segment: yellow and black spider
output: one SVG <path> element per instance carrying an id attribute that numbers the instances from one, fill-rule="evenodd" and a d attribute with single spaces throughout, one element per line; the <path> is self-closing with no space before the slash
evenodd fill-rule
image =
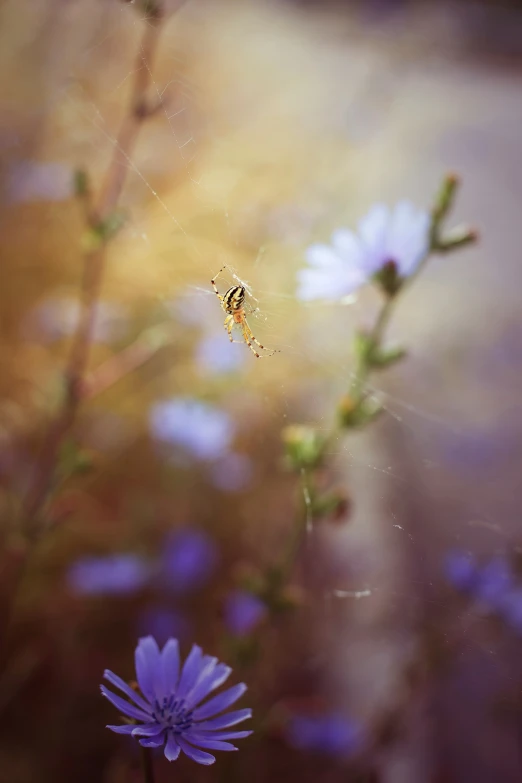
<path id="1" fill-rule="evenodd" d="M 224 295 L 220 294 L 216 286 L 215 281 L 227 266 L 223 266 L 211 281 L 215 293 L 219 299 L 223 310 L 226 314 L 224 325 L 231 342 L 238 342 L 233 340 L 232 331 L 234 325 L 238 325 L 241 330 L 243 338 L 246 343 L 257 358 L 265 358 L 256 351 L 253 342 L 261 349 L 269 352 L 264 356 L 270 356 L 278 352 L 276 349 L 267 349 L 256 339 L 249 326 L 246 319 L 245 302 L 246 291 L 244 285 L 235 285 L 229 288 Z"/>

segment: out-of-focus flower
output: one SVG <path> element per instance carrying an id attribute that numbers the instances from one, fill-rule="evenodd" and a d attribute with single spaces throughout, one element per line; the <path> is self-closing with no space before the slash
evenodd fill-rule
<path id="1" fill-rule="evenodd" d="M 188 635 L 189 629 L 189 623 L 185 615 L 180 610 L 158 606 L 151 606 L 140 614 L 138 621 L 138 625 L 139 633 L 144 636 L 152 635 L 161 645 L 166 643 L 169 638 L 174 636 L 179 639 L 184 639 Z"/>
<path id="2" fill-rule="evenodd" d="M 331 244 L 314 244 L 307 249 L 306 258 L 310 267 L 298 272 L 299 285 L 297 294 L 300 299 L 308 301 L 316 299 L 339 300 L 351 294 L 377 274 L 389 269 L 400 280 L 412 274 L 428 251 L 430 219 L 429 213 L 417 209 L 410 202 L 401 201 L 391 210 L 384 204 L 376 204 L 360 223 L 357 234 L 347 229 L 338 229 L 331 235 Z"/>
<path id="3" fill-rule="evenodd" d="M 444 458 L 451 468 L 467 474 L 475 480 L 481 474 L 489 476 L 496 471 L 502 471 L 506 465 L 512 462 L 518 446 L 516 433 L 511 425 L 500 422 L 493 430 L 489 431 L 461 433 L 457 435 L 444 436 L 442 444 L 444 452 Z"/>
<path id="4" fill-rule="evenodd" d="M 208 765 L 215 761 L 215 756 L 200 749 L 231 751 L 238 749 L 227 740 L 247 737 L 252 731 L 230 731 L 231 727 L 251 717 L 251 709 L 236 710 L 216 717 L 239 699 L 247 689 L 242 682 L 201 704 L 213 691 L 225 682 L 232 670 L 216 658 L 204 655 L 200 647 L 194 644 L 180 672 L 180 659 L 178 641 L 171 637 L 160 652 L 154 637 L 148 636 L 139 640 L 135 655 L 136 673 L 140 694 L 112 672 L 106 669 L 104 676 L 112 685 L 124 693 L 129 702 L 101 685 L 101 692 L 122 714 L 141 724 L 106 726 L 113 731 L 138 738 L 141 745 L 150 748 L 164 747 L 164 754 L 169 761 L 177 760 L 181 751 L 198 763 Z"/>
<path id="5" fill-rule="evenodd" d="M 242 351 L 240 345 L 231 344 L 225 332 L 221 329 L 218 333 L 211 333 L 206 336 L 199 342 L 196 352 L 196 362 L 200 371 L 205 374 L 224 374 L 231 373 L 237 370 L 244 364 L 246 352 Z"/>
<path id="6" fill-rule="evenodd" d="M 471 596 L 479 609 L 485 609 L 501 618 L 517 633 L 522 633 L 522 587 L 515 582 L 515 577 L 510 563 L 505 557 L 497 556 L 484 565 L 479 567 L 471 556 L 461 551 L 453 551 L 446 557 L 445 566 L 446 576 L 453 586 Z"/>
<path id="7" fill-rule="evenodd" d="M 150 567 L 148 563 L 138 556 L 130 553 L 101 557 L 84 557 L 71 565 L 67 574 L 67 580 L 71 590 L 75 593 L 83 595 L 122 594 L 130 594 L 139 590 L 146 584 L 150 576 Z"/>
<path id="8" fill-rule="evenodd" d="M 7 188 L 9 201 L 16 203 L 36 201 L 60 201 L 70 198 L 73 194 L 73 172 L 66 164 L 58 162 L 40 162 L 28 160 L 22 160 L 12 166 L 9 172 Z"/>
<path id="9" fill-rule="evenodd" d="M 225 492 L 239 492 L 245 489 L 249 484 L 252 478 L 253 473 L 253 469 L 251 461 L 246 455 L 235 453 L 229 453 L 213 465 L 211 471 L 211 476 L 214 486 Z"/>
<path id="10" fill-rule="evenodd" d="M 210 332 L 214 331 L 219 325 L 222 329 L 222 320 L 219 308 L 216 309 L 216 300 L 211 288 L 209 288 L 207 296 L 203 295 L 200 290 L 193 290 L 189 288 L 175 299 L 167 303 L 167 307 L 171 315 L 178 320 L 185 326 L 202 327 L 205 331 Z"/>
<path id="11" fill-rule="evenodd" d="M 150 414 L 150 424 L 153 437 L 159 440 L 181 448 L 192 457 L 202 460 L 215 460 L 225 455 L 228 451 L 234 435 L 234 426 L 231 417 L 225 412 L 205 403 L 189 398 L 175 398 L 153 405 Z"/>
<path id="12" fill-rule="evenodd" d="M 505 558 L 501 557 L 497 557 L 489 562 L 480 570 L 474 590 L 474 594 L 477 600 L 493 610 L 497 610 L 501 608 L 504 599 L 509 590 L 513 587 L 513 575 L 509 564 Z"/>
<path id="13" fill-rule="evenodd" d="M 467 590 L 472 588 L 476 581 L 478 571 L 476 563 L 472 556 L 460 550 L 453 550 L 447 554 L 444 564 L 444 569 L 445 575 L 449 582 L 455 587 L 460 590 Z"/>
<path id="14" fill-rule="evenodd" d="M 257 596 L 247 591 L 241 590 L 236 590 L 228 595 L 225 600 L 224 609 L 224 618 L 227 629 L 234 635 L 239 637 L 248 635 L 264 618 L 267 613 L 267 608 L 263 601 Z"/>
<path id="15" fill-rule="evenodd" d="M 511 590 L 503 596 L 500 612 L 506 623 L 518 634 L 522 634 L 522 587 L 518 587 Z"/>
<path id="16" fill-rule="evenodd" d="M 168 537 L 161 556 L 161 581 L 176 593 L 183 593 L 203 587 L 209 580 L 214 572 L 219 558 L 218 550 L 215 542 L 207 533 L 200 529 L 188 528 L 174 532 Z"/>
<path id="17" fill-rule="evenodd" d="M 311 715 L 297 714 L 288 719 L 286 726 L 286 737 L 290 745 L 299 750 L 305 750 L 337 757 L 343 757 L 353 755 L 361 749 L 363 740 L 361 727 L 354 721 L 340 714 L 331 713 L 320 715 Z"/>
<path id="18" fill-rule="evenodd" d="M 30 314 L 25 324 L 25 330 L 28 337 L 48 342 L 53 342 L 70 336 L 77 327 L 80 315 L 80 304 L 77 299 L 70 297 L 58 297 L 47 299 L 39 304 Z M 123 307 L 114 303 L 99 301 L 95 307 L 95 323 L 93 337 L 94 341 L 108 343 L 122 339 L 127 334 L 128 322 L 127 313 Z"/>

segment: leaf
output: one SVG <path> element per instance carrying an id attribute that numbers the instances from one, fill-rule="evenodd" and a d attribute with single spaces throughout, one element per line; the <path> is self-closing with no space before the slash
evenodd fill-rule
<path id="1" fill-rule="evenodd" d="M 387 349 L 375 348 L 370 355 L 369 360 L 371 367 L 375 369 L 383 369 L 403 359 L 407 354 L 407 350 L 399 346 Z"/>

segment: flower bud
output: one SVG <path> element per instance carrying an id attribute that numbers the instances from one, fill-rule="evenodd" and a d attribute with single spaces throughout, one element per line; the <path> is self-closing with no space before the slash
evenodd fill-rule
<path id="1" fill-rule="evenodd" d="M 302 425 L 290 425 L 284 429 L 282 435 L 286 450 L 286 456 L 292 468 L 299 470 L 303 468 L 311 468 L 316 467 L 321 462 L 324 445 L 324 438 L 320 435 L 313 428 Z"/>

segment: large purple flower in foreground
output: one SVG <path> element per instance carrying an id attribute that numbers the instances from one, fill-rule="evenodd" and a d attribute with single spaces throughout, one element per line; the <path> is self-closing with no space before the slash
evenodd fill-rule
<path id="1" fill-rule="evenodd" d="M 208 765 L 215 761 L 215 756 L 200 749 L 232 751 L 237 749 L 228 740 L 249 736 L 252 731 L 230 731 L 231 727 L 251 717 L 251 709 L 242 709 L 219 715 L 236 701 L 246 690 L 246 685 L 242 683 L 232 687 L 202 704 L 201 703 L 210 693 L 224 683 L 231 672 L 230 668 L 213 657 L 204 655 L 200 647 L 195 644 L 180 671 L 180 658 L 177 640 L 170 638 L 161 651 L 152 635 L 139 640 L 135 653 L 136 675 L 142 696 L 111 671 L 106 670 L 103 675 L 113 686 L 121 690 L 131 701 L 127 701 L 101 685 L 102 694 L 112 702 L 123 715 L 142 723 L 135 725 L 108 726 L 113 732 L 135 736 L 142 746 L 150 748 L 164 747 L 165 756 L 170 761 L 177 760 L 181 750 L 197 763 Z"/>
<path id="2" fill-rule="evenodd" d="M 400 201 L 392 211 L 384 204 L 376 204 L 359 224 L 357 234 L 347 229 L 338 229 L 331 235 L 331 244 L 313 244 L 306 250 L 306 257 L 309 267 L 298 272 L 299 287 L 297 294 L 301 300 L 325 299 L 330 300 L 339 300 L 351 294 L 384 268 L 391 263 L 398 278 L 402 279 L 412 274 L 428 251 L 430 219 L 428 212 L 421 211 L 408 201 Z"/>

